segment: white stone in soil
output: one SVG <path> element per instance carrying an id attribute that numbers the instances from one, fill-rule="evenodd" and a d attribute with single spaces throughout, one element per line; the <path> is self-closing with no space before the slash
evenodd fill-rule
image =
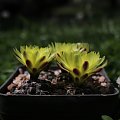
<path id="1" fill-rule="evenodd" d="M 99 77 L 99 82 L 101 83 L 105 81 L 105 77 L 104 76 L 100 76 L 102 77 Z"/>
<path id="2" fill-rule="evenodd" d="M 106 87 L 107 85 L 107 83 L 103 82 L 105 83 L 101 83 L 101 86 Z"/>
<path id="3" fill-rule="evenodd" d="M 61 70 L 55 70 L 54 73 L 57 77 L 61 72 Z"/>
<path id="4" fill-rule="evenodd" d="M 116 82 L 120 87 L 120 76 L 119 76 L 116 81 Z"/>

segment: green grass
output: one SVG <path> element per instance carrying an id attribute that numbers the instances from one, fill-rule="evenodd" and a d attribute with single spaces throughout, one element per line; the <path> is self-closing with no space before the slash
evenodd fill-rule
<path id="1" fill-rule="evenodd" d="M 120 19 L 114 19 L 112 20 L 104 19 L 100 21 L 96 21 L 84 22 L 80 23 L 79 21 L 75 21 L 67 22 L 51 20 L 39 21 L 30 21 L 22 18 L 22 19 L 14 21 L 2 21 L 0 24 L 0 80 L 1 84 L 6 80 L 19 64 L 19 63 L 15 58 L 13 54 L 13 48 L 17 47 L 18 49 L 20 45 L 33 44 L 43 46 L 45 46 L 54 41 L 57 42 L 86 42 L 90 43 L 92 49 L 101 53 L 101 55 L 105 55 L 108 60 L 108 65 L 106 68 L 107 73 L 111 80 L 116 80 L 117 78 L 120 74 L 120 56 L 119 52 L 120 48 L 120 25 L 119 21 Z"/>

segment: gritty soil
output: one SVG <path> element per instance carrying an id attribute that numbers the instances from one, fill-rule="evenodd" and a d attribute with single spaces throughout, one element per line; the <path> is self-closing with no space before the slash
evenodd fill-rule
<path id="1" fill-rule="evenodd" d="M 21 68 L 20 67 L 18 76 L 15 77 L 12 82 L 7 88 L 8 89 L 7 94 L 12 95 L 16 94 L 33 95 L 78 95 L 95 94 L 109 94 L 114 93 L 114 88 L 111 82 L 109 81 L 108 81 L 106 77 L 101 74 L 101 72 L 95 74 L 89 77 L 84 84 L 83 84 L 79 86 L 75 86 L 77 85 L 73 83 L 73 79 L 72 78 L 68 73 L 64 71 L 59 68 L 53 69 L 44 70 L 39 73 L 39 77 L 36 79 L 31 78 L 29 72 L 25 70 L 25 71 Z"/>

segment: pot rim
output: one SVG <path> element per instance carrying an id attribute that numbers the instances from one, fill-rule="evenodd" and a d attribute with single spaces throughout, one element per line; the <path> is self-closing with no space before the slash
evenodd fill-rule
<path id="1" fill-rule="evenodd" d="M 116 88 L 115 87 L 115 92 L 111 94 L 92 94 L 78 95 L 36 95 L 22 94 L 16 94 L 10 95 L 2 93 L 0 93 L 0 96 L 11 96 L 16 97 L 14 96 L 18 97 L 20 96 L 27 97 L 49 97 L 47 96 L 56 97 L 54 96 L 61 97 L 97 97 L 98 96 L 99 97 L 104 96 L 102 97 L 109 96 L 115 96 L 119 94 L 119 90 Z"/>

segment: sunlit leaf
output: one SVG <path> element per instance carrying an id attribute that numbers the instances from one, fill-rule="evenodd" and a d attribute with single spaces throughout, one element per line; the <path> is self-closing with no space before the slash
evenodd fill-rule
<path id="1" fill-rule="evenodd" d="M 20 49 L 20 51 L 16 49 L 14 49 L 15 54 L 17 59 L 24 65 L 28 68 L 29 72 L 33 73 L 33 74 L 40 71 L 41 70 L 53 59 L 53 55 L 51 55 L 51 51 L 50 48 L 46 47 L 44 48 L 40 48 L 37 46 L 21 46 Z"/>
<path id="2" fill-rule="evenodd" d="M 102 120 L 113 120 L 110 116 L 104 115 L 101 116 Z"/>

